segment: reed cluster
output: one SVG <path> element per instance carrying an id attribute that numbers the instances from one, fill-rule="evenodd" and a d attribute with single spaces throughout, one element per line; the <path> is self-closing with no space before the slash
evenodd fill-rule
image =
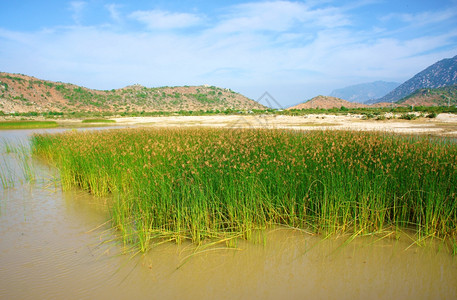
<path id="1" fill-rule="evenodd" d="M 298 132 L 277 130 L 225 129 L 198 129 L 128 129 L 88 132 L 70 132 L 54 135 L 35 135 L 32 139 L 32 149 L 35 154 L 51 161 L 60 169 L 63 188 L 80 187 L 95 195 L 114 194 L 111 209 L 113 224 L 122 232 L 125 242 L 134 243 L 143 251 L 147 250 L 151 242 L 159 238 L 180 241 L 187 238 L 198 244 L 206 239 L 228 239 L 236 237 L 249 238 L 253 231 L 274 224 L 303 228 L 319 233 L 367 233 L 381 231 L 386 228 L 415 228 L 421 236 L 434 236 L 447 237 L 456 235 L 457 215 L 457 144 L 434 140 L 424 137 L 401 137 L 380 133 L 329 131 Z"/>
<path id="2" fill-rule="evenodd" d="M 12 175 L 11 167 L 6 163 L 4 159 L 0 155 L 0 186 L 2 189 L 6 189 L 13 186 L 14 184 L 14 178 Z"/>
<path id="3" fill-rule="evenodd" d="M 31 183 L 36 180 L 36 171 L 33 163 L 29 145 L 20 141 L 13 141 L 6 139 L 0 139 L 0 188 L 4 189 L 13 188 L 16 182 Z"/>

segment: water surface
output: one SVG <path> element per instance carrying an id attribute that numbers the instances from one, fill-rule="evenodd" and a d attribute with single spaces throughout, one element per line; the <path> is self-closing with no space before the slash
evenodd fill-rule
<path id="1" fill-rule="evenodd" d="M 296 230 L 277 228 L 259 234 L 258 243 L 239 241 L 236 248 L 226 248 L 223 244 L 200 249 L 186 242 L 180 245 L 166 243 L 154 248 L 146 255 L 120 254 L 124 248 L 109 227 L 108 198 L 94 198 L 83 191 L 61 192 L 57 171 L 35 160 L 36 180 L 30 183 L 22 177 L 17 154 L 2 152 L 0 162 L 8 163 L 17 174 L 13 187 L 0 188 L 0 299 L 291 299 L 457 299 L 457 258 L 451 256 L 444 244 L 432 243 L 426 247 L 419 247 L 405 234 L 398 239 L 391 235 L 381 240 L 377 237 L 358 238 L 343 246 L 348 237 L 325 239 Z M 1 137 L 21 141 L 36 130 L 0 132 Z M 46 132 L 58 132 L 60 129 L 47 129 Z"/>

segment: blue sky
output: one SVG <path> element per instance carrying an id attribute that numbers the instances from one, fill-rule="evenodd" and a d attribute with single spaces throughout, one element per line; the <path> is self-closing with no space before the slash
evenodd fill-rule
<path id="1" fill-rule="evenodd" d="M 423 69 L 439 60 L 457 55 L 457 0 L 399 1 L 366 0 L 354 1 L 177 1 L 132 1 L 84 0 L 72 1 L 0 0 L 0 71 L 25 74 L 48 80 L 68 82 L 96 89 L 112 89 L 138 83 L 148 87 L 208 84 L 232 89 L 256 100 L 267 90 L 284 107 L 299 103 L 320 94 L 327 95 L 334 89 L 350 85 L 379 80 L 403 82 Z"/>

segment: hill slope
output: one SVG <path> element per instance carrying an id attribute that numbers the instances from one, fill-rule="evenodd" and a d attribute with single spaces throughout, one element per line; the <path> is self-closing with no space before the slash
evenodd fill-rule
<path id="1" fill-rule="evenodd" d="M 411 106 L 440 106 L 457 105 L 457 84 L 452 86 L 446 86 L 441 88 L 433 89 L 421 89 L 408 96 L 396 103 Z"/>
<path id="2" fill-rule="evenodd" d="M 365 83 L 354 85 L 339 89 L 336 89 L 331 92 L 330 96 L 345 99 L 351 102 L 363 103 L 369 100 L 379 98 L 385 95 L 400 85 L 400 83 L 392 82 L 378 81 L 374 81 L 376 82 Z"/>
<path id="3" fill-rule="evenodd" d="M 264 109 L 264 106 L 240 94 L 227 89 L 210 86 L 195 86 L 148 88 L 138 85 L 129 86 L 124 88 L 105 91 L 89 89 L 71 84 L 42 80 L 24 75 L 4 73 L 0 73 L 0 110 L 5 113 L 16 112 L 71 112 L 75 111 L 102 112 L 178 111 L 219 110 L 233 109 L 237 110 Z"/>
<path id="4" fill-rule="evenodd" d="M 425 88 L 438 88 L 457 84 L 457 55 L 456 57 L 441 60 L 420 72 L 383 97 L 374 101 L 370 101 L 370 103 L 387 102 L 395 102 L 409 95 L 417 90 Z"/>
<path id="5" fill-rule="evenodd" d="M 363 104 L 350 102 L 339 98 L 328 96 L 324 96 L 320 95 L 313 98 L 303 103 L 287 108 L 288 110 L 295 109 L 314 109 L 319 108 L 321 109 L 340 108 L 343 106 L 347 108 L 352 108 L 365 107 L 367 106 Z"/>

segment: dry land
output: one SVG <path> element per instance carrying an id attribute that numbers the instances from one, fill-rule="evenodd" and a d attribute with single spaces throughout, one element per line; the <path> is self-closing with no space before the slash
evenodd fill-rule
<path id="1" fill-rule="evenodd" d="M 441 113 L 435 118 L 420 117 L 414 120 L 407 120 L 399 119 L 400 115 L 386 114 L 384 120 L 368 119 L 363 115 L 350 114 L 346 115 L 316 114 L 310 114 L 302 116 L 270 115 L 222 115 L 200 116 L 168 116 L 146 117 L 121 117 L 109 118 L 113 123 L 97 123 L 97 126 L 124 126 L 171 127 L 204 127 L 227 128 L 268 128 L 300 130 L 345 130 L 368 131 L 378 131 L 405 134 L 421 134 L 457 138 L 457 114 Z M 92 125 L 85 123 L 85 119 L 54 119 L 60 126 L 69 127 L 85 127 Z M 14 121 L 23 120 L 23 117 L 9 117 L 0 117 L 0 121 Z M 45 121 L 50 119 L 42 117 L 27 118 L 27 121 Z"/>
<path id="2" fill-rule="evenodd" d="M 362 115 L 317 115 L 295 116 L 269 115 L 257 115 L 253 116 L 249 115 L 209 116 L 179 116 L 157 117 L 135 117 L 113 118 L 116 122 L 115 125 L 135 125 L 165 127 L 179 126 L 184 127 L 197 126 L 206 127 L 249 128 L 272 128 L 302 130 L 320 130 L 325 129 L 348 130 L 373 131 L 379 131 L 409 134 L 426 134 L 453 137 L 457 137 L 457 115 L 443 113 L 434 118 L 421 118 L 414 120 L 404 120 L 393 118 L 389 120 L 364 120 Z"/>

